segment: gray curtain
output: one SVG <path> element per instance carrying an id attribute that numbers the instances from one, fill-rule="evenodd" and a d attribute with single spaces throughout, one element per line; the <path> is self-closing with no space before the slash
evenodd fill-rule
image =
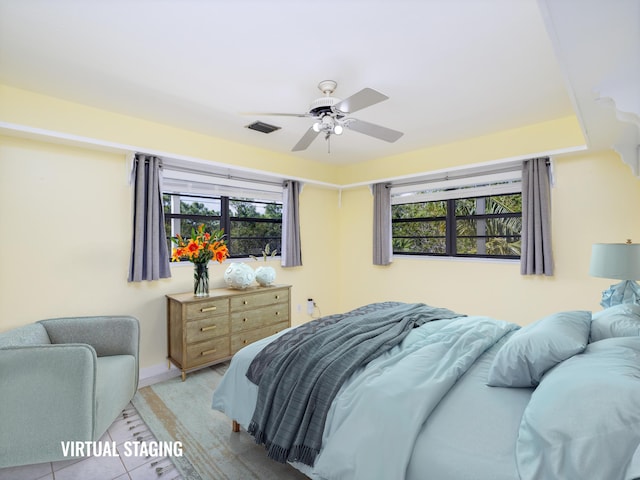
<path id="1" fill-rule="evenodd" d="M 551 243 L 550 192 L 549 158 L 537 158 L 523 162 L 522 181 L 522 220 L 521 253 L 521 275 L 553 275 L 553 260 Z"/>
<path id="2" fill-rule="evenodd" d="M 380 183 L 372 185 L 372 192 L 374 197 L 373 220 L 373 265 L 389 265 L 392 261 L 392 241 L 391 218 L 391 189 L 389 184 Z"/>
<path id="3" fill-rule="evenodd" d="M 293 267 L 302 265 L 299 211 L 299 197 L 301 186 L 300 182 L 288 180 L 284 182 L 283 197 L 282 234 L 281 257 L 281 263 L 282 267 Z"/>
<path id="4" fill-rule="evenodd" d="M 169 262 L 169 255 L 164 223 L 164 214 L 162 202 L 161 172 L 162 164 L 161 159 L 150 155 L 136 154 L 133 162 L 132 177 L 134 190 L 133 207 L 133 234 L 128 282 L 135 282 L 145 280 L 154 280 L 171 277 Z"/>

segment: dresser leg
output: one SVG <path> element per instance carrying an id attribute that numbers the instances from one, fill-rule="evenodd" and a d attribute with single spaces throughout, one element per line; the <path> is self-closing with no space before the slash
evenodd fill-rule
<path id="1" fill-rule="evenodd" d="M 240 432 L 240 425 L 234 419 L 232 422 L 232 431 L 236 433 L 239 432 Z"/>
<path id="2" fill-rule="evenodd" d="M 182 371 L 181 375 L 182 381 L 183 383 L 186 379 L 186 372 Z"/>

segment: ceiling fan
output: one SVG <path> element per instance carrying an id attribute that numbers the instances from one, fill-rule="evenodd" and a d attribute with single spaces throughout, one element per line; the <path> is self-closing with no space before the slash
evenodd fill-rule
<path id="1" fill-rule="evenodd" d="M 307 112 L 302 114 L 278 113 L 266 113 L 262 115 L 270 115 L 304 117 L 309 117 L 316 120 L 291 150 L 298 151 L 305 150 L 321 132 L 325 135 L 325 139 L 329 140 L 331 135 L 341 135 L 346 128 L 389 142 L 396 142 L 404 133 L 350 117 L 350 114 L 388 99 L 388 97 L 370 88 L 365 88 L 343 100 L 332 95 L 337 86 L 337 82 L 330 80 L 325 80 L 319 83 L 318 88 L 325 95 L 312 102 Z"/>

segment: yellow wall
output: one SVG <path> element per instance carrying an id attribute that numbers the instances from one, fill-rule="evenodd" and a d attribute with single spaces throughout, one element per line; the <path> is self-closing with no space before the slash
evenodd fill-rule
<path id="1" fill-rule="evenodd" d="M 292 177 L 310 178 L 327 183 L 336 183 L 336 169 L 330 166 L 289 155 L 283 155 L 168 126 L 97 109 L 10 87 L 0 84 L 0 121 L 18 125 L 22 125 L 114 143 L 139 147 L 145 152 L 157 151 L 261 170 L 266 168 L 271 172 Z"/>
<path id="2" fill-rule="evenodd" d="M 421 301 L 471 314 L 483 314 L 524 324 L 553 311 L 576 308 L 598 309 L 599 294 L 612 281 L 588 277 L 590 247 L 593 242 L 617 242 L 630 238 L 640 241 L 640 226 L 634 219 L 635 206 L 640 204 L 640 182 L 613 152 L 568 155 L 555 160 L 556 185 L 553 191 L 553 236 L 557 273 L 551 278 L 519 276 L 519 264 L 397 257 L 389 267 L 372 266 L 372 197 L 367 187 L 350 188 L 341 192 L 307 184 L 300 198 L 303 266 L 284 270 L 274 260 L 279 282 L 292 284 L 294 325 L 307 321 L 306 298 L 313 297 L 324 315 L 380 300 Z M 172 265 L 172 278 L 155 282 L 127 283 L 131 229 L 131 197 L 124 154 L 23 138 L 0 136 L 0 296 L 0 331 L 47 317 L 70 315 L 125 313 L 139 317 L 142 326 L 141 367 L 161 365 L 166 357 L 165 294 L 190 290 L 192 279 L 191 265 Z M 387 159 L 378 159 L 356 166 L 336 167 L 262 151 L 197 134 L 0 86 L 0 121 L 122 143 L 253 168 L 325 182 L 347 184 L 573 146 L 581 143 L 575 119 L 565 119 Z M 212 286 L 222 286 L 223 265 L 211 265 Z"/>
<path id="3" fill-rule="evenodd" d="M 432 171 L 517 157 L 530 158 L 541 153 L 582 146 L 584 141 L 579 123 L 575 117 L 569 117 L 520 128 L 514 129 L 452 143 L 414 151 L 392 157 L 379 158 L 362 163 L 344 166 L 339 173 L 339 182 L 343 185 L 355 184 L 374 181 L 379 179 L 392 178 L 428 171 Z"/>
<path id="4" fill-rule="evenodd" d="M 165 294 L 186 291 L 192 288 L 193 271 L 190 264 L 171 264 L 172 278 L 153 282 L 127 283 L 131 234 L 131 190 L 126 180 L 126 164 L 124 155 L 10 137 L 0 137 L 0 218 L 2 222 L 0 241 L 0 332 L 44 318 L 98 314 L 127 314 L 136 316 L 141 322 L 141 364 L 143 368 L 163 363 L 166 356 Z M 312 297 L 330 314 L 334 299 L 331 264 L 326 262 L 321 252 L 325 227 L 337 218 L 337 191 L 309 186 L 304 187 L 301 197 L 301 229 L 304 267 L 282 269 L 276 260 L 268 262 L 277 269 L 277 282 L 292 284 L 293 324 L 299 324 L 309 320 L 306 310 L 306 298 Z M 226 265 L 212 264 L 210 268 L 211 287 L 224 286 L 222 276 Z"/>

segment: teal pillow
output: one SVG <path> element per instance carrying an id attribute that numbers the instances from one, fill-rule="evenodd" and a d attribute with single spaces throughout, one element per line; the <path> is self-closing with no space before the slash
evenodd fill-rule
<path id="1" fill-rule="evenodd" d="M 547 373 L 532 395 L 523 415 L 516 444 L 516 455 L 520 478 L 569 479 L 624 479 L 637 478 L 625 474 L 640 443 L 640 337 L 617 337 L 589 344 L 583 353 L 575 356 L 560 364 Z"/>
<path id="2" fill-rule="evenodd" d="M 491 386 L 514 387 L 530 387 L 538 385 L 545 372 L 557 364 L 584 350 L 588 344 L 591 321 L 591 313 L 587 311 L 567 311 L 550 315 L 522 328 L 512 335 L 496 354 L 489 371 L 487 384 Z"/>
<path id="3" fill-rule="evenodd" d="M 615 337 L 640 336 L 640 306 L 635 304 L 619 304 L 593 314 L 592 318 L 590 340 L 592 342 Z"/>

